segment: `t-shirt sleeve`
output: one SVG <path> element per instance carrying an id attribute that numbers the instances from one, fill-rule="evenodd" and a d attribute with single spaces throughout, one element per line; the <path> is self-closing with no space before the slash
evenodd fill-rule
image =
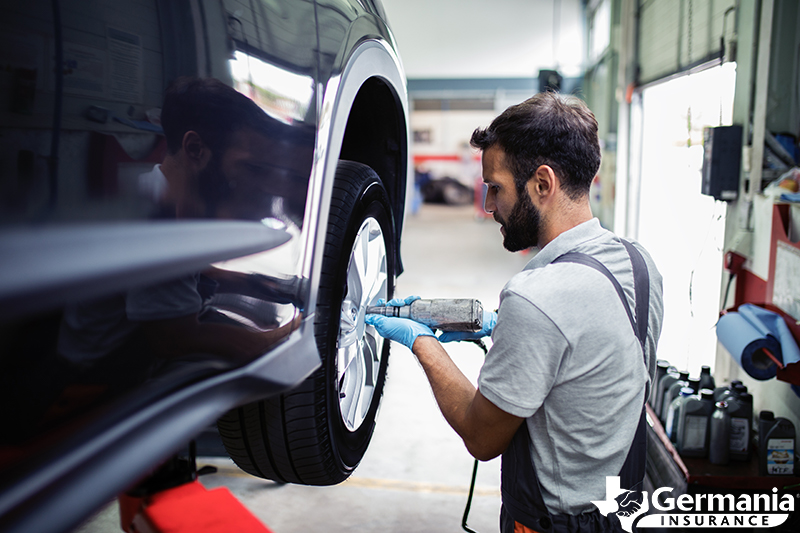
<path id="1" fill-rule="evenodd" d="M 504 411 L 515 416 L 527 418 L 533 415 L 543 403 L 555 382 L 564 357 L 568 349 L 568 343 L 559 329 L 537 306 L 516 293 L 504 292 L 498 312 L 498 319 L 492 335 L 493 344 L 487 355 L 478 380 L 480 390 L 483 396 Z"/>
<path id="2" fill-rule="evenodd" d="M 202 308 L 202 299 L 197 289 L 197 278 L 191 274 L 166 282 L 131 290 L 126 297 L 126 312 L 129 319 L 133 321 L 147 321 L 171 319 L 198 313 Z"/>

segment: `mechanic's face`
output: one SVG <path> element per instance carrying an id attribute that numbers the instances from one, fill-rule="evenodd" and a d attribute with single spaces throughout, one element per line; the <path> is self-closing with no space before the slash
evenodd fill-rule
<path id="1" fill-rule="evenodd" d="M 198 195 L 202 198 L 205 209 L 204 216 L 214 216 L 214 212 L 218 203 L 228 195 L 227 182 L 221 168 L 221 159 L 220 154 L 212 153 L 208 163 L 196 175 Z"/>
<path id="2" fill-rule="evenodd" d="M 505 154 L 501 148 L 494 146 L 484 151 L 482 159 L 483 173 L 483 179 L 488 188 L 485 204 L 485 210 L 493 215 L 494 219 L 501 224 L 501 232 L 504 237 L 503 245 L 508 250 L 514 252 L 536 246 L 538 242 L 538 238 L 541 222 L 541 213 L 532 202 L 527 189 L 518 195 L 512 173 L 505 163 Z"/>
<path id="3" fill-rule="evenodd" d="M 244 212 L 251 213 L 253 205 L 263 199 L 264 192 L 258 189 L 257 184 L 269 181 L 268 169 L 270 158 L 275 156 L 266 139 L 249 128 L 243 128 L 234 132 L 228 140 L 228 146 L 224 150 L 212 153 L 206 165 L 196 173 L 196 181 L 199 195 L 203 200 L 205 208 L 205 216 L 223 218 L 235 218 L 244 217 Z"/>
<path id="4" fill-rule="evenodd" d="M 220 218 L 242 218 L 256 220 L 272 215 L 273 205 L 272 199 L 276 197 L 284 197 L 284 208 L 291 207 L 292 203 L 298 195 L 305 199 L 305 189 L 298 187 L 298 177 L 302 178 L 308 171 L 303 162 L 309 160 L 312 153 L 313 147 L 298 146 L 284 143 L 277 139 L 266 136 L 249 128 L 242 128 L 233 134 L 228 148 L 219 159 L 219 164 L 214 170 L 218 172 L 228 191 L 226 201 L 220 204 L 217 213 Z M 289 164 L 279 166 L 275 163 L 289 160 Z"/>

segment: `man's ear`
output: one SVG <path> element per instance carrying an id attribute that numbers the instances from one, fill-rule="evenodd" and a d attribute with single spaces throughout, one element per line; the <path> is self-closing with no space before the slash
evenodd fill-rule
<path id="1" fill-rule="evenodd" d="M 190 130 L 185 133 L 182 142 L 182 148 L 188 159 L 192 162 L 200 166 L 204 166 L 210 158 L 210 150 L 197 132 Z"/>
<path id="2" fill-rule="evenodd" d="M 551 167 L 547 165 L 540 165 L 534 172 L 527 184 L 528 191 L 531 196 L 532 201 L 536 202 L 536 198 L 540 201 L 545 200 L 550 197 L 555 193 L 558 183 L 558 179 Z"/>

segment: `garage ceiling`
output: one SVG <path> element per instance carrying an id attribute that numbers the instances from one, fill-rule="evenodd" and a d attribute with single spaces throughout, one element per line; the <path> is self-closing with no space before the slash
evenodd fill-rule
<path id="1" fill-rule="evenodd" d="M 382 0 L 399 47 L 408 78 L 528 78 L 537 76 L 539 70 L 557 67 L 564 76 L 580 75 L 583 52 L 583 9 L 581 0 L 439 0 Z"/>

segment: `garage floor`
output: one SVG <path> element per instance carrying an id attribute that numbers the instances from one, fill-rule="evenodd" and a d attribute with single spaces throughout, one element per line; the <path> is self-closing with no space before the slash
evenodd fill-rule
<path id="1" fill-rule="evenodd" d="M 276 533 L 295 533 L 312 531 L 339 532 L 460 532 L 473 462 L 459 439 L 440 415 L 423 372 L 410 352 L 401 345 L 393 345 L 385 393 L 372 443 L 360 466 L 348 481 L 336 487 L 313 487 L 280 485 L 244 474 L 228 459 L 205 457 L 198 458 L 198 466 L 213 465 L 218 467 L 218 473 L 200 478 L 207 487 L 225 486 L 265 524 Z M 408 220 L 403 241 L 405 272 L 398 280 L 397 295 L 417 294 L 424 297 L 474 297 L 480 299 L 486 308 L 497 308 L 499 293 L 506 281 L 526 264 L 530 256 L 509 253 L 503 249 L 499 226 L 491 219 L 477 220 L 472 206 L 452 207 L 426 204 Z M 482 533 L 497 531 L 500 502 L 499 481 L 499 458 L 479 465 L 477 485 L 469 520 L 470 527 Z M 483 358 L 482 352 L 472 344 L 452 344 L 447 348 L 466 375 L 475 381 Z M 81 533 L 102 533 L 120 531 L 116 504 L 111 504 L 77 531 Z"/>

